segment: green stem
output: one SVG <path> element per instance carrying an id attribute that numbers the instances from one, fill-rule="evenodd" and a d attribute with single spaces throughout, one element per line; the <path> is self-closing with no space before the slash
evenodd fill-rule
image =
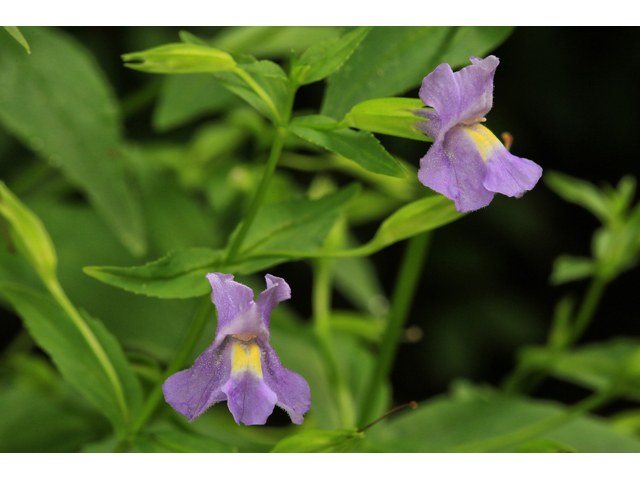
<path id="1" fill-rule="evenodd" d="M 314 331 L 327 367 L 329 380 L 336 394 L 343 428 L 353 428 L 355 424 L 355 415 L 352 396 L 346 381 L 342 375 L 334 349 L 331 337 L 330 314 L 331 304 L 332 270 L 332 260 L 319 260 L 314 263 L 314 278 L 312 299 L 313 311 L 313 322 Z"/>
<path id="2" fill-rule="evenodd" d="M 586 329 L 591 321 L 604 292 L 607 283 L 608 282 L 599 276 L 595 276 L 592 280 L 586 293 L 581 307 L 574 322 L 572 335 L 569 344 L 575 343 Z"/>
<path id="3" fill-rule="evenodd" d="M 226 259 L 226 263 L 231 263 L 235 258 L 254 220 L 259 209 L 262 204 L 272 179 L 274 175 L 277 163 L 283 148 L 284 140 L 287 132 L 283 127 L 278 127 L 269 158 L 267 162 L 265 171 L 249 209 L 243 221 L 237 234 L 231 240 Z"/>
<path id="4" fill-rule="evenodd" d="M 597 393 L 570 407 L 563 413 L 553 416 L 511 432 L 484 440 L 461 445 L 451 450 L 451 452 L 466 453 L 488 452 L 521 443 L 543 433 L 558 427 L 581 415 L 594 409 L 612 400 L 616 394 L 614 390 L 608 390 L 603 392 Z"/>
<path id="5" fill-rule="evenodd" d="M 167 378 L 175 373 L 184 366 L 185 362 L 200 338 L 213 309 L 213 304 L 207 294 L 202 300 L 199 306 L 188 330 L 177 352 L 170 363 L 167 367 L 159 383 L 158 382 L 147 399 L 140 414 L 137 418 L 130 431 L 130 437 L 134 438 L 151 417 L 155 411 L 163 397 L 162 385 Z"/>
<path id="6" fill-rule="evenodd" d="M 124 390 L 116 371 L 108 356 L 104 350 L 101 344 L 85 320 L 76 309 L 69 299 L 56 278 L 43 279 L 46 286 L 56 300 L 69 316 L 87 342 L 89 346 L 94 353 L 112 385 L 118 404 L 122 414 L 124 424 L 127 425 L 129 421 L 129 410 L 124 394 Z"/>
<path id="7" fill-rule="evenodd" d="M 424 232 L 410 239 L 406 248 L 397 280 L 389 312 L 389 317 L 376 363 L 369 381 L 366 397 L 368 400 L 363 409 L 359 418 L 359 424 L 364 425 L 371 421 L 374 414 L 375 400 L 379 396 L 383 383 L 387 379 L 392 367 L 407 317 L 412 304 L 416 288 L 422 272 L 431 236 L 430 232 Z"/>

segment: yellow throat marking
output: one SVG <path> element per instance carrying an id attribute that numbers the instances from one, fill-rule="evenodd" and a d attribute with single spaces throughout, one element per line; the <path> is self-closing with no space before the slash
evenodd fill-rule
<path id="1" fill-rule="evenodd" d="M 253 341 L 234 341 L 233 343 L 231 355 L 232 365 L 232 373 L 239 373 L 249 371 L 259 378 L 262 378 L 261 357 L 260 347 Z"/>
<path id="2" fill-rule="evenodd" d="M 464 128 L 465 133 L 469 136 L 476 145 L 483 160 L 486 162 L 488 156 L 492 149 L 501 144 L 497 137 L 488 129 L 480 124 L 478 123 L 473 125 L 473 128 Z"/>

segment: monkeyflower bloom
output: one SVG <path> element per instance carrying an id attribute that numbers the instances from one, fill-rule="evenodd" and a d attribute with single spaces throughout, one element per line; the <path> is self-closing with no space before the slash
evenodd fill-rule
<path id="1" fill-rule="evenodd" d="M 218 325 L 214 341 L 196 361 L 193 367 L 170 376 L 163 385 L 165 400 L 177 411 L 193 421 L 215 403 L 225 400 L 238 426 L 242 422 L 246 425 L 264 424 L 276 405 L 285 410 L 294 424 L 303 424 L 303 414 L 310 409 L 310 387 L 302 376 L 282 366 L 278 357 L 269 343 L 269 325 L 271 313 L 278 303 L 291 297 L 290 286 L 281 278 L 266 274 L 267 287 L 254 303 L 254 293 L 250 288 L 233 280 L 233 274 L 209 273 L 207 277 L 212 287 L 212 300 L 218 311 Z"/>
<path id="2" fill-rule="evenodd" d="M 509 196 L 520 197 L 535 186 L 542 174 L 542 169 L 535 162 L 512 155 L 488 128 L 481 125 L 492 106 L 493 94 L 493 79 L 499 60 L 494 55 L 483 59 L 471 57 L 472 64 L 454 73 L 449 64 L 443 63 L 424 79 L 419 94 L 423 103 L 435 110 L 416 110 L 414 114 L 427 118 L 429 122 L 420 122 L 419 127 L 435 141 L 420 162 L 418 177 L 423 184 L 454 201 L 457 210 L 461 212 L 473 211 L 488 205 L 496 192 Z"/>

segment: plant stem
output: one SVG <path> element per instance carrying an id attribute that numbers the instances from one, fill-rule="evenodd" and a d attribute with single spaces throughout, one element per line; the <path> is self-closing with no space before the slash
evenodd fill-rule
<path id="1" fill-rule="evenodd" d="M 462 452 L 469 453 L 488 452 L 523 442 L 543 433 L 553 429 L 612 400 L 616 394 L 614 390 L 607 390 L 595 394 L 570 407 L 563 413 L 553 416 L 511 432 L 484 440 L 466 444 L 453 448 L 451 452 Z"/>
<path id="2" fill-rule="evenodd" d="M 177 352 L 170 363 L 167 367 L 161 380 L 154 388 L 147 399 L 140 414 L 137 418 L 130 431 L 130 437 L 133 439 L 153 414 L 163 397 L 162 385 L 167 378 L 178 371 L 182 367 L 189 356 L 200 337 L 205 327 L 213 309 L 213 304 L 207 294 L 202 300 L 200 304 L 185 336 Z"/>
<path id="3" fill-rule="evenodd" d="M 580 310 L 577 315 L 573 326 L 573 330 L 569 345 L 575 343 L 586 329 L 591 321 L 604 292 L 607 282 L 606 280 L 599 276 L 595 276 L 592 280 L 586 293 Z"/>
<path id="4" fill-rule="evenodd" d="M 277 127 L 276 134 L 266 166 L 264 174 L 254 197 L 251 205 L 243 221 L 237 234 L 232 238 L 225 262 L 229 263 L 234 260 L 250 228 L 263 201 L 275 172 L 276 166 L 283 148 L 284 141 L 287 131 L 282 127 Z"/>
<path id="5" fill-rule="evenodd" d="M 412 304 L 416 288 L 422 272 L 431 236 L 431 232 L 424 232 L 410 239 L 406 248 L 397 280 L 389 312 L 389 317 L 383 337 L 383 341 L 368 385 L 366 397 L 368 400 L 363 409 L 359 418 L 359 424 L 364 425 L 371 421 L 374 414 L 373 409 L 375 405 L 384 381 L 387 379 L 392 367 L 409 310 Z"/>
<path id="6" fill-rule="evenodd" d="M 332 343 L 330 321 L 332 274 L 332 260 L 321 259 L 314 262 L 314 279 L 312 296 L 314 331 L 327 367 L 329 380 L 336 394 L 343 428 L 353 428 L 355 424 L 355 415 L 352 396 L 346 381 L 342 375 Z"/>

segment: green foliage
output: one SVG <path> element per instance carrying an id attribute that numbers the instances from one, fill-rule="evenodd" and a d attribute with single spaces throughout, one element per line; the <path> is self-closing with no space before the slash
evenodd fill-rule
<path id="1" fill-rule="evenodd" d="M 298 84 L 303 85 L 315 82 L 324 79 L 339 69 L 345 63 L 369 32 L 372 27 L 360 27 L 340 38 L 332 38 L 312 46 L 304 52 L 292 70 L 292 76 Z"/>
<path id="2" fill-rule="evenodd" d="M 420 452 L 475 451 L 512 451 L 532 439 L 525 436 L 506 438 L 504 442 L 495 443 L 482 450 L 473 450 L 479 443 L 511 434 L 531 425 L 559 416 L 566 412 L 566 408 L 556 403 L 504 395 L 489 389 L 463 385 L 451 394 L 424 402 L 415 410 L 399 414 L 383 425 L 378 425 L 367 432 L 368 448 L 373 451 Z M 617 431 L 605 421 L 594 417 L 584 416 L 575 418 L 568 416 L 565 422 L 540 434 L 542 438 L 568 445 L 581 453 L 598 452 L 640 452 L 640 440 Z"/>
<path id="3" fill-rule="evenodd" d="M 179 74 L 202 73 L 208 73 L 233 70 L 236 64 L 233 58 L 226 52 L 206 46 L 182 43 L 164 45 L 140 52 L 129 53 L 121 55 L 126 67 L 150 73 Z"/>
<path id="4" fill-rule="evenodd" d="M 30 48 L 28 43 L 20 31 L 18 27 L 14 26 L 4 26 L 3 28 L 21 45 L 22 45 L 29 54 L 31 53 Z"/>
<path id="5" fill-rule="evenodd" d="M 335 129 L 331 130 L 323 128 L 326 124 L 323 117 L 317 118 L 298 117 L 289 128 L 291 132 L 304 140 L 338 154 L 356 163 L 367 170 L 372 172 L 401 178 L 406 176 L 406 172 L 396 160 L 391 156 L 371 133 L 363 131 L 357 131 L 346 128 Z M 331 120 L 327 118 L 328 124 L 331 124 Z"/>
<path id="6" fill-rule="evenodd" d="M 31 211 L 0 181 L 0 212 L 8 222 L 13 243 L 18 251 L 31 265 L 37 271 L 41 278 L 49 279 L 54 278 L 57 264 L 56 253 L 48 233 L 37 216 Z"/>
<path id="7" fill-rule="evenodd" d="M 347 453 L 352 452 L 365 435 L 357 432 L 354 428 L 350 430 L 329 431 L 325 430 L 311 430 L 290 436 L 282 440 L 273 448 L 272 453 Z"/>
<path id="8" fill-rule="evenodd" d="M 6 36 L 0 36 L 0 48 L 3 53 L 0 57 L 0 123 L 17 136 L 42 159 L 56 168 L 61 168 L 64 174 L 87 194 L 90 201 L 130 251 L 138 255 L 144 253 L 146 246 L 144 226 L 139 205 L 125 180 L 121 166 L 122 146 L 118 109 L 114 96 L 91 56 L 75 41 L 58 31 L 40 28 L 26 28 L 34 52 L 27 56 L 14 41 Z"/>
<path id="9" fill-rule="evenodd" d="M 341 119 L 355 105 L 369 99 L 399 95 L 419 85 L 423 78 L 441 63 L 449 63 L 453 68 L 465 65 L 472 55 L 481 56 L 505 40 L 512 31 L 512 27 L 374 27 L 340 71 L 330 77 L 321 113 L 330 117 Z"/>
<path id="10" fill-rule="evenodd" d="M 24 321 L 30 333 L 39 346 L 49 354 L 63 376 L 110 420 L 117 432 L 123 435 L 127 426 L 141 405 L 142 393 L 140 385 L 115 338 L 108 332 L 100 322 L 85 315 L 84 324 L 79 324 L 49 297 L 27 287 L 8 283 L 0 283 L 0 294 L 13 305 Z"/>
<path id="11" fill-rule="evenodd" d="M 390 135 L 422 141 L 432 141 L 429 137 L 416 127 L 416 123 L 425 119 L 414 115 L 413 111 L 424 107 L 420 99 L 393 97 L 368 100 L 354 106 L 345 116 L 345 122 L 351 127 L 372 132 Z"/>
<path id="12" fill-rule="evenodd" d="M 557 441 L 541 438 L 526 442 L 519 446 L 515 451 L 515 453 L 578 453 L 575 449 L 567 445 Z"/>

